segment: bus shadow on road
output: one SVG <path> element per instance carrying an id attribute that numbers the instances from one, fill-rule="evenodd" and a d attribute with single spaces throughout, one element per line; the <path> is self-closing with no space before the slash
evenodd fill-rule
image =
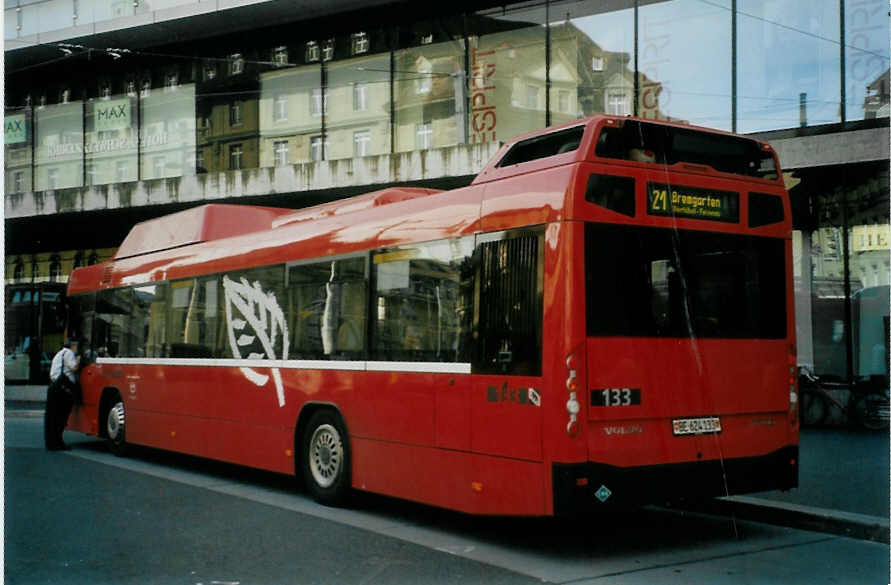
<path id="1" fill-rule="evenodd" d="M 348 523 L 351 513 L 377 519 L 383 523 L 443 534 L 450 538 L 480 543 L 524 554 L 541 555 L 555 559 L 595 560 L 662 551 L 701 551 L 703 546 L 718 547 L 723 543 L 736 546 L 745 541 L 756 543 L 791 531 L 788 529 L 685 510 L 655 506 L 618 508 L 604 512 L 566 517 L 525 517 L 475 516 L 381 495 L 357 491 L 352 493 L 348 506 L 340 510 Z M 241 484 L 271 492 L 280 497 L 299 498 L 302 509 L 317 507 L 319 517 L 330 518 L 329 509 L 312 501 L 298 477 L 142 446 L 130 446 L 125 459 L 160 467 L 170 471 L 203 475 L 207 485 Z M 110 456 L 106 445 L 99 439 L 72 442 L 75 449 L 99 455 Z"/>

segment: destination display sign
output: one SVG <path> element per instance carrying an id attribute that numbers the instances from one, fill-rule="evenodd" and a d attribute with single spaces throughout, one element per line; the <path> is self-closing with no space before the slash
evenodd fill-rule
<path id="1" fill-rule="evenodd" d="M 667 184 L 647 182 L 647 209 L 649 215 L 682 217 L 735 223 L 739 221 L 739 195 L 735 192 Z"/>

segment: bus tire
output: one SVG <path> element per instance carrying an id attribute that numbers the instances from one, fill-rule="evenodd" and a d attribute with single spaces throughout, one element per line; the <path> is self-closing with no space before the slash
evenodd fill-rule
<path id="1" fill-rule="evenodd" d="M 345 503 L 351 487 L 351 469 L 349 439 L 342 419 L 336 411 L 323 409 L 312 414 L 305 428 L 303 439 L 303 476 L 306 487 L 316 501 L 324 505 L 339 506 Z"/>
<path id="2" fill-rule="evenodd" d="M 110 451 L 117 456 L 124 456 L 127 451 L 126 437 L 125 412 L 124 403 L 118 394 L 113 399 L 105 417 L 105 431 Z"/>
<path id="3" fill-rule="evenodd" d="M 804 390 L 801 395 L 800 412 L 802 424 L 810 426 L 815 426 L 821 424 L 824 420 L 826 416 L 828 408 L 825 399 L 816 392 L 808 390 Z"/>
<path id="4" fill-rule="evenodd" d="M 858 397 L 854 403 L 853 410 L 855 421 L 868 430 L 885 430 L 889 428 L 889 402 L 887 398 L 881 395 L 871 393 Z"/>

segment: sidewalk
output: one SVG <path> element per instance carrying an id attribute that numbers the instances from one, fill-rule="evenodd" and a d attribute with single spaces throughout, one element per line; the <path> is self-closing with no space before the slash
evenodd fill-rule
<path id="1" fill-rule="evenodd" d="M 800 443 L 799 488 L 788 492 L 771 492 L 715 499 L 693 509 L 698 511 L 728 515 L 743 519 L 814 531 L 824 532 L 889 544 L 889 487 L 891 483 L 889 461 L 889 436 L 887 432 L 874 432 L 854 430 L 841 427 L 802 428 Z M 46 388 L 42 386 L 6 386 L 4 396 L 7 417 L 43 417 Z"/>
<path id="2" fill-rule="evenodd" d="M 40 411 L 41 416 L 43 414 L 46 398 L 46 392 L 47 386 L 31 385 L 4 385 L 4 399 L 7 416 L 19 416 L 32 411 Z"/>

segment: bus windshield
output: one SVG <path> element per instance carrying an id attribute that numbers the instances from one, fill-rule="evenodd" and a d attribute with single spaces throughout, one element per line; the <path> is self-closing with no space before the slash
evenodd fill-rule
<path id="1" fill-rule="evenodd" d="M 670 165 L 681 162 L 705 165 L 722 172 L 773 180 L 777 178 L 777 167 L 772 152 L 763 150 L 758 142 L 742 137 L 629 120 L 618 126 L 605 126 L 598 139 L 595 154 L 600 157 Z"/>
<path id="2" fill-rule="evenodd" d="M 599 224 L 586 224 L 586 287 L 588 336 L 743 338 L 781 339 L 786 336 L 784 241 L 780 239 L 733 235 L 685 230 L 634 227 Z"/>

